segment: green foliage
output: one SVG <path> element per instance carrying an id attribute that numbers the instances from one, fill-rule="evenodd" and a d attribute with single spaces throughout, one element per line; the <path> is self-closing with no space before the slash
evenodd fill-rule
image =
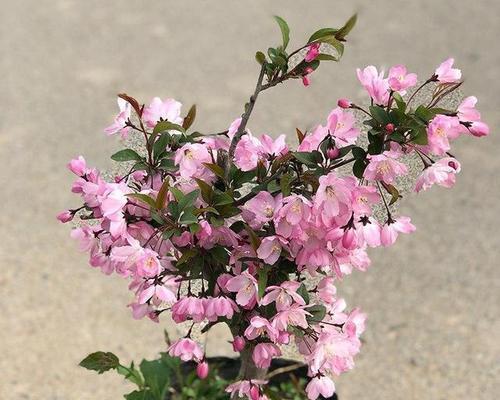
<path id="1" fill-rule="evenodd" d="M 131 161 L 138 161 L 142 160 L 142 158 L 138 153 L 131 149 L 123 149 L 113 154 L 111 157 L 112 160 L 120 162 Z"/>
<path id="2" fill-rule="evenodd" d="M 284 51 L 287 47 L 290 39 L 289 33 L 290 35 L 290 30 L 288 25 L 286 21 L 282 18 L 278 16 L 274 16 L 274 18 L 277 22 L 280 28 L 282 35 L 283 43 L 283 47 Z"/>

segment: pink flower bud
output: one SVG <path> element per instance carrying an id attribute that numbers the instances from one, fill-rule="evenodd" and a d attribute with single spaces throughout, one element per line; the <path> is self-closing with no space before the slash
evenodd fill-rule
<path id="1" fill-rule="evenodd" d="M 204 362 L 199 363 L 196 370 L 197 374 L 197 375 L 200 379 L 204 379 L 208 376 L 209 370 L 209 366 L 207 362 L 206 361 L 202 361 Z"/>
<path id="2" fill-rule="evenodd" d="M 341 108 L 346 109 L 350 108 L 352 104 L 348 99 L 342 98 L 340 100 L 339 98 L 337 105 Z"/>
<path id="3" fill-rule="evenodd" d="M 78 176 L 82 176 L 85 174 L 86 168 L 86 164 L 85 159 L 81 156 L 79 156 L 79 157 L 70 161 L 67 165 L 68 169 L 76 175 Z"/>
<path id="4" fill-rule="evenodd" d="M 245 346 L 246 343 L 244 338 L 240 336 L 235 336 L 233 342 L 232 341 L 233 346 L 233 350 L 236 352 L 239 352 L 243 350 Z"/>
<path id="5" fill-rule="evenodd" d="M 340 152 L 341 151 L 337 148 L 335 147 L 327 150 L 327 157 L 330 159 L 335 159 L 339 156 Z"/>
<path id="6" fill-rule="evenodd" d="M 66 223 L 72 220 L 74 216 L 74 214 L 70 211 L 63 211 L 57 215 L 57 218 L 60 222 L 65 223 Z"/>
<path id="7" fill-rule="evenodd" d="M 251 400 L 259 400 L 260 398 L 260 390 L 258 386 L 252 386 L 252 388 L 250 390 L 250 396 Z"/>
<path id="8" fill-rule="evenodd" d="M 386 132 L 390 133 L 394 132 L 395 128 L 394 124 L 390 123 L 388 123 L 385 127 Z"/>

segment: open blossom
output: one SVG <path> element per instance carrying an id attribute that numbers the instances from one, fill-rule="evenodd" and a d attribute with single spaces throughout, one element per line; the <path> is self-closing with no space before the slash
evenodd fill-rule
<path id="1" fill-rule="evenodd" d="M 321 394 L 324 398 L 328 398 L 332 397 L 335 391 L 335 386 L 333 381 L 329 378 L 325 376 L 318 376 L 311 379 L 306 388 L 306 393 L 309 400 L 316 400 Z"/>
<path id="2" fill-rule="evenodd" d="M 487 124 L 481 121 L 481 114 L 475 107 L 477 103 L 477 98 L 474 96 L 466 97 L 458 107 L 457 112 L 458 117 L 462 125 L 461 131 L 471 134 L 478 137 L 485 136 L 489 134 L 489 128 Z"/>
<path id="3" fill-rule="evenodd" d="M 298 304 L 292 304 L 290 307 L 279 312 L 274 316 L 272 322 L 274 327 L 280 331 L 286 331 L 289 326 L 294 326 L 301 327 L 305 329 L 309 325 L 305 317 L 312 315 L 305 309 L 305 307 Z"/>
<path id="4" fill-rule="evenodd" d="M 261 259 L 266 263 L 270 265 L 274 265 L 280 256 L 283 246 L 283 241 L 277 236 L 270 236 L 263 239 L 257 251 L 257 256 Z"/>
<path id="5" fill-rule="evenodd" d="M 388 76 L 388 80 L 390 88 L 394 91 L 402 92 L 411 87 L 415 86 L 417 82 L 417 75 L 414 73 L 407 73 L 407 68 L 403 65 L 397 65 L 390 68 Z"/>
<path id="6" fill-rule="evenodd" d="M 232 299 L 225 297 L 216 297 L 214 298 L 210 298 L 204 299 L 204 309 L 205 317 L 210 321 L 216 321 L 220 317 L 224 317 L 230 319 L 233 317 L 234 313 L 238 311 L 238 308 L 236 304 Z"/>
<path id="7" fill-rule="evenodd" d="M 255 364 L 259 368 L 264 369 L 268 368 L 271 364 L 272 358 L 282 355 L 279 347 L 272 343 L 260 343 L 255 346 L 252 354 L 252 358 Z"/>
<path id="8" fill-rule="evenodd" d="M 435 71 L 436 79 L 441 83 L 453 83 L 458 82 L 461 78 L 461 71 L 452 67 L 454 63 L 454 58 L 449 58 L 438 66 L 438 67 Z"/>
<path id="9" fill-rule="evenodd" d="M 348 183 L 344 178 L 338 177 L 334 171 L 319 178 L 319 187 L 316 193 L 315 202 L 317 206 L 322 206 L 324 213 L 326 217 L 334 217 L 338 216 L 342 208 L 348 207 L 350 205 L 351 193 Z"/>
<path id="10" fill-rule="evenodd" d="M 131 114 L 131 106 L 128 102 L 121 98 L 118 98 L 117 101 L 119 108 L 119 114 L 115 118 L 114 122 L 103 131 L 107 134 L 112 135 L 118 133 L 120 133 L 122 137 L 126 137 L 130 129 L 131 128 L 125 125 L 130 118 Z"/>
<path id="11" fill-rule="evenodd" d="M 284 134 L 280 135 L 277 139 L 273 140 L 270 136 L 263 134 L 260 138 L 261 145 L 262 147 L 262 151 L 266 154 L 272 156 L 279 156 L 284 154 L 288 152 L 288 147 L 286 143 L 286 137 Z"/>
<path id="12" fill-rule="evenodd" d="M 245 337 L 250 340 L 253 340 L 257 338 L 261 337 L 265 335 L 273 341 L 276 340 L 278 333 L 274 326 L 267 320 L 265 318 L 257 316 L 251 317 L 251 319 L 249 324 L 244 333 Z"/>
<path id="13" fill-rule="evenodd" d="M 354 117 L 351 112 L 344 111 L 342 108 L 338 107 L 332 111 L 328 117 L 328 122 L 327 126 L 329 130 L 331 135 L 336 139 L 336 145 L 342 147 L 348 145 L 354 144 L 360 132 L 355 126 L 355 121 Z"/>
<path id="14" fill-rule="evenodd" d="M 236 395 L 238 399 L 245 397 L 251 400 L 267 400 L 267 396 L 260 396 L 260 386 L 267 384 L 267 381 L 253 379 L 251 380 L 244 380 L 235 382 L 227 387 L 225 391 L 233 396 Z"/>
<path id="15" fill-rule="evenodd" d="M 300 305 L 304 305 L 306 304 L 304 300 L 297 292 L 297 291 L 301 284 L 299 282 L 291 281 L 287 281 L 278 286 L 271 286 L 266 289 L 268 293 L 262 298 L 261 303 L 263 305 L 267 305 L 275 301 L 277 311 L 281 311 L 285 310 L 292 305 L 293 301 Z"/>
<path id="16" fill-rule="evenodd" d="M 255 304 L 257 300 L 258 288 L 257 280 L 245 270 L 243 273 L 234 277 L 227 281 L 226 285 L 226 289 L 231 292 L 236 292 L 236 303 L 244 307 L 246 306 L 251 307 Z"/>
<path id="17" fill-rule="evenodd" d="M 382 72 L 379 73 L 375 67 L 370 65 L 366 67 L 362 70 L 358 68 L 357 73 L 358 78 L 361 83 L 375 103 L 379 105 L 387 105 L 389 98 L 389 85 L 388 80 L 384 77 L 384 73 Z"/>
<path id="18" fill-rule="evenodd" d="M 393 183 L 397 177 L 407 174 L 408 170 L 406 165 L 396 160 L 399 155 L 389 151 L 386 151 L 379 155 L 371 155 L 368 157 L 369 163 L 365 170 L 363 175 L 366 179 L 376 181 L 382 181 L 389 184 Z"/>
<path id="19" fill-rule="evenodd" d="M 86 171 L 87 171 L 86 162 L 84 158 L 81 155 L 77 158 L 72 160 L 67 164 L 68 169 L 76 175 L 81 176 L 85 175 Z"/>
<path id="20" fill-rule="evenodd" d="M 204 167 L 203 163 L 211 163 L 212 159 L 209 152 L 205 146 L 201 144 L 196 143 L 192 144 L 187 144 L 176 151 L 175 160 L 176 165 L 179 165 L 179 172 L 181 176 L 186 179 L 197 177 L 201 178 L 208 170 Z"/>
<path id="21" fill-rule="evenodd" d="M 461 129 L 458 117 L 442 115 L 438 115 L 432 119 L 427 128 L 428 144 L 422 148 L 429 152 L 438 155 L 443 155 L 451 149 L 450 140 L 457 138 L 459 136 Z"/>
<path id="22" fill-rule="evenodd" d="M 137 268 L 137 272 L 139 276 L 144 277 L 153 277 L 157 275 L 162 271 L 162 267 L 158 258 L 158 254 L 152 250 L 148 249 L 145 249 L 136 264 Z"/>
<path id="23" fill-rule="evenodd" d="M 321 125 L 319 125 L 310 133 L 308 133 L 298 148 L 298 151 L 306 152 L 310 152 L 318 149 L 321 143 L 326 137 L 329 133 L 328 128 Z"/>
<path id="24" fill-rule="evenodd" d="M 383 226 L 381 232 L 381 244 L 384 246 L 389 246 L 395 243 L 399 233 L 410 233 L 416 230 L 415 226 L 410 222 L 410 218 L 402 216 L 394 220 L 390 219 Z"/>
<path id="25" fill-rule="evenodd" d="M 261 143 L 258 138 L 257 138 L 250 133 L 246 133 L 241 139 L 238 143 L 236 147 L 234 161 L 235 165 L 243 171 L 248 171 L 252 170 L 256 168 L 263 152 L 264 151 Z"/>
<path id="26" fill-rule="evenodd" d="M 439 160 L 424 170 L 421 175 L 417 178 L 415 190 L 417 192 L 422 190 L 426 190 L 435 184 L 448 188 L 452 187 L 455 183 L 456 179 L 456 174 L 460 172 L 460 163 L 455 159 L 451 157 L 446 157 Z"/>
<path id="27" fill-rule="evenodd" d="M 265 191 L 261 191 L 253 198 L 246 203 L 244 207 L 249 213 L 248 222 L 252 225 L 260 224 L 272 220 L 279 209 L 281 201 L 281 196 L 273 197 L 269 192 Z"/>
<path id="28" fill-rule="evenodd" d="M 191 319 L 195 322 L 201 322 L 205 317 L 205 308 L 202 299 L 196 297 L 190 296 L 188 297 L 183 297 L 172 306 L 172 319 L 177 323 L 186 321 L 187 319 Z"/>
<path id="29" fill-rule="evenodd" d="M 204 354 L 202 350 L 198 344 L 191 339 L 187 338 L 183 338 L 176 341 L 169 347 L 168 351 L 171 356 L 178 357 L 183 361 L 189 361 L 191 360 L 200 361 L 204 358 Z"/>
<path id="30" fill-rule="evenodd" d="M 182 104 L 174 99 L 167 99 L 163 101 L 158 97 L 155 97 L 149 105 L 149 106 L 145 108 L 143 112 L 142 117 L 145 123 L 148 128 L 154 128 L 157 123 L 161 120 L 166 120 L 175 124 L 182 124 L 183 120 L 181 116 L 181 110 Z"/>

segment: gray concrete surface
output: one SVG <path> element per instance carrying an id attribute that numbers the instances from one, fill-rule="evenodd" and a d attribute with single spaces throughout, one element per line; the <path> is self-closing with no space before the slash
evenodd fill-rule
<path id="1" fill-rule="evenodd" d="M 130 300 L 125 280 L 105 277 L 88 266 L 68 237 L 69 227 L 56 224 L 55 213 L 78 202 L 69 192 L 72 177 L 63 166 L 72 157 L 82 152 L 93 166 L 109 167 L 108 156 L 119 144 L 100 133 L 115 112 L 115 94 L 124 90 L 147 102 L 155 95 L 175 97 L 187 105 L 199 104 L 198 128 L 203 131 L 224 129 L 241 111 L 241 106 L 254 86 L 257 70 L 252 54 L 281 38 L 271 16 L 279 13 L 292 25 L 292 45 L 298 45 L 315 28 L 340 24 L 354 11 L 359 11 L 359 22 L 341 64 L 322 67 L 307 90 L 294 82 L 261 96 L 250 126 L 254 132 L 292 133 L 296 125 L 305 128 L 326 117 L 338 97 L 358 98 L 361 94 L 353 69 L 370 63 L 387 67 L 401 61 L 423 76 L 449 55 L 455 56 L 466 77 L 465 92 L 478 95 L 483 116 L 491 124 L 492 136 L 481 140 L 461 140 L 454 149 L 464 168 L 453 191 L 438 189 L 407 200 L 402 211 L 411 215 L 419 230 L 387 251 L 373 251 L 373 269 L 350 277 L 340 286 L 351 305 L 359 305 L 369 313 L 366 341 L 355 370 L 339 379 L 337 385 L 342 400 L 415 399 L 497 399 L 499 391 L 500 340 L 500 292 L 498 250 L 500 142 L 498 105 L 500 56 L 498 50 L 500 4 L 497 0 L 348 1 L 178 1 L 19 0 L 2 3 L 0 15 L 0 177 L 2 196 L 0 219 L 0 399 L 70 400 L 115 399 L 131 387 L 113 375 L 98 376 L 76 367 L 81 357 L 96 349 L 113 350 L 125 360 L 154 356 L 162 347 L 162 328 L 167 325 L 133 321 L 124 305 Z"/>

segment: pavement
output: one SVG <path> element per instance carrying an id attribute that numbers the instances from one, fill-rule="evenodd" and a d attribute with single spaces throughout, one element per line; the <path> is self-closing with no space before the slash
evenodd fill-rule
<path id="1" fill-rule="evenodd" d="M 198 104 L 197 130 L 208 132 L 223 130 L 241 112 L 242 106 L 253 89 L 258 69 L 253 53 L 279 43 L 281 37 L 271 15 L 280 14 L 292 27 L 291 47 L 300 45 L 317 27 L 338 26 L 356 10 L 360 21 L 352 34 L 342 63 L 322 66 L 309 89 L 294 81 L 265 93 L 258 101 L 250 127 L 255 133 L 293 134 L 295 127 L 307 128 L 324 119 L 340 97 L 358 99 L 362 94 L 353 70 L 371 63 L 385 68 L 401 62 L 424 78 L 447 56 L 454 56 L 465 77 L 464 93 L 478 96 L 483 117 L 490 125 L 492 133 L 488 138 L 459 140 L 453 149 L 463 168 L 454 190 L 436 189 L 418 196 L 408 196 L 400 212 L 411 216 L 418 230 L 389 249 L 372 251 L 373 269 L 348 277 L 338 288 L 352 306 L 360 306 L 369 314 L 365 343 L 354 370 L 336 381 L 341 400 L 416 399 L 450 400 L 461 399 L 491 400 L 497 398 L 500 390 L 500 325 L 499 224 L 500 115 L 498 108 L 500 54 L 498 48 L 500 3 L 496 0 L 344 1 L 176 1 L 20 0 L 2 3 L 0 18 L 0 146 L 2 202 L 0 217 L 0 399 L 66 400 L 117 399 L 132 388 L 116 375 L 97 376 L 76 366 L 87 353 L 100 349 L 116 352 L 124 361 L 153 357 L 164 348 L 162 329 L 172 325 L 166 320 L 157 325 L 147 321 L 133 321 L 125 305 L 131 300 L 124 279 L 107 277 L 87 266 L 86 256 L 79 253 L 68 237 L 69 227 L 56 223 L 55 213 L 79 202 L 69 191 L 72 179 L 64 164 L 71 158 L 82 153 L 90 164 L 105 169 L 110 167 L 109 155 L 120 146 L 117 140 L 101 134 L 116 111 L 115 94 L 124 91 L 147 103 L 153 96 L 174 97 L 187 105 Z M 227 354 L 231 351 L 220 332 L 209 337 L 213 354 Z"/>

